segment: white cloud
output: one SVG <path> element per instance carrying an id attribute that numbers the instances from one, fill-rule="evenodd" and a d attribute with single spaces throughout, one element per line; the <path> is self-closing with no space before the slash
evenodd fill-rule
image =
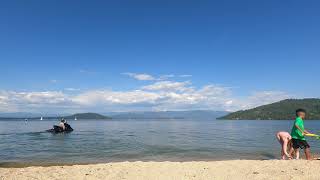
<path id="1" fill-rule="evenodd" d="M 148 85 L 135 89 L 124 91 L 104 90 L 106 89 L 99 90 L 77 91 L 79 89 L 70 88 L 66 88 L 65 91 L 39 91 L 32 92 L 4 91 L 0 91 L 0 111 L 5 112 L 15 112 L 19 111 L 30 112 L 39 112 L 43 111 L 55 113 L 56 112 L 75 112 L 92 111 L 96 112 L 144 110 L 183 110 L 200 109 L 227 110 L 231 111 L 250 108 L 293 97 L 285 92 L 277 91 L 266 91 L 256 92 L 246 97 L 234 97 L 232 88 L 219 85 L 208 84 L 202 87 L 194 87 L 190 81 L 176 82 L 178 81 L 157 81 Z"/>
<path id="2" fill-rule="evenodd" d="M 52 83 L 57 83 L 59 81 L 54 79 L 49 81 Z"/>
<path id="3" fill-rule="evenodd" d="M 142 89 L 146 90 L 155 91 L 181 91 L 192 90 L 192 88 L 190 87 L 186 87 L 191 83 L 189 82 L 182 82 L 164 81 L 160 81 L 153 84 L 142 87 Z"/>
<path id="4" fill-rule="evenodd" d="M 143 74 L 131 73 L 123 73 L 123 75 L 126 75 L 133 78 L 137 80 L 144 81 L 150 81 L 155 80 L 157 79 L 152 76 L 148 74 L 144 74 L 143 72 Z"/>
<path id="5" fill-rule="evenodd" d="M 179 75 L 179 77 L 184 78 L 192 77 L 192 75 L 185 74 L 183 75 Z"/>
<path id="6" fill-rule="evenodd" d="M 13 112 L 17 109 L 12 105 L 11 106 L 9 102 L 9 98 L 8 94 L 5 93 L 0 91 L 0 111 L 3 112 Z"/>
<path id="7" fill-rule="evenodd" d="M 253 94 L 248 97 L 247 97 L 241 101 L 240 102 L 241 105 L 239 105 L 241 109 L 246 109 L 256 107 L 261 105 L 273 103 L 278 101 L 290 98 L 294 98 L 294 96 L 289 94 L 285 92 L 279 91 L 262 91 L 260 92 L 254 92 Z"/>
<path id="8" fill-rule="evenodd" d="M 125 73 L 121 73 L 124 75 L 128 76 L 137 80 L 144 81 L 163 81 L 168 80 L 168 79 L 177 77 L 184 78 L 192 77 L 192 75 L 188 75 L 186 74 L 182 75 L 166 74 L 158 76 L 153 76 L 149 74 L 141 73 L 132 73 L 129 72 Z"/>
<path id="9" fill-rule="evenodd" d="M 123 92 L 119 91 L 103 90 L 93 90 L 95 91 L 90 91 L 82 93 L 72 98 L 73 102 L 75 102 L 82 105 L 86 105 L 107 104 L 129 104 L 148 103 L 152 103 L 160 97 L 160 95 L 156 93 L 142 91 L 140 90 L 136 90 Z"/>
<path id="10" fill-rule="evenodd" d="M 21 102 L 33 104 L 44 104 L 42 103 L 49 104 L 56 104 L 65 102 L 66 98 L 66 96 L 61 92 L 52 91 L 36 92 L 20 92 L 11 91 L 3 93 L 7 95 L 8 102 L 9 101 L 13 101 L 19 103 Z"/>
<path id="11" fill-rule="evenodd" d="M 22 111 L 28 111 L 32 112 L 36 111 L 40 109 L 45 109 L 49 110 L 52 108 L 61 108 L 70 107 L 71 103 L 69 97 L 65 94 L 61 92 L 55 91 L 32 92 L 27 92 L 5 91 L 0 91 L 0 98 L 1 96 L 0 103 L 0 108 L 3 112 Z"/>
<path id="12" fill-rule="evenodd" d="M 157 82 L 149 86 L 142 87 L 140 90 L 124 91 L 101 90 L 84 92 L 72 98 L 72 101 L 83 106 L 102 106 L 113 107 L 111 106 L 119 107 L 119 105 L 128 106 L 132 105 L 136 108 L 144 107 L 144 110 L 176 110 L 199 109 L 212 109 L 221 110 L 230 103 L 230 90 L 221 86 L 209 85 L 199 89 L 192 87 L 190 82 L 179 82 L 163 81 L 161 82 Z"/>

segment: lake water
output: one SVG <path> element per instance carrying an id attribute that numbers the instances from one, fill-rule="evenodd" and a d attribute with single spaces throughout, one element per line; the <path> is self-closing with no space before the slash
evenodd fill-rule
<path id="1" fill-rule="evenodd" d="M 214 160 L 239 159 L 274 159 L 279 157 L 280 146 L 275 137 L 276 131 L 290 131 L 293 121 L 253 121 L 205 120 L 165 120 L 115 120 L 103 121 L 95 120 L 81 121 L 81 120 L 69 122 L 75 131 L 68 134 L 53 134 L 45 132 L 46 129 L 50 129 L 55 122 L 53 121 L 30 121 L 26 123 L 23 121 L 0 121 L 0 166 L 39 165 L 70 164 L 102 163 L 120 161 L 169 161 Z M 305 126 L 312 132 L 317 133 L 320 126 L 320 121 L 306 121 Z M 320 140 L 309 139 L 314 154 L 320 152 Z"/>

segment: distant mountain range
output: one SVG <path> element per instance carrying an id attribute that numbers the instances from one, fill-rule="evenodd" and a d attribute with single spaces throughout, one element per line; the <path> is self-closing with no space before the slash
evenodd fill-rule
<path id="1" fill-rule="evenodd" d="M 289 99 L 274 103 L 257 107 L 252 109 L 244 110 L 239 111 L 231 113 L 224 111 L 199 110 L 183 111 L 161 111 L 157 112 L 153 111 L 141 112 L 124 112 L 97 113 L 78 113 L 73 115 L 69 115 L 53 116 L 54 115 L 43 116 L 43 119 L 56 119 L 64 117 L 66 119 L 75 119 L 75 117 L 80 120 L 83 119 L 100 119 L 104 120 L 109 119 L 193 119 L 197 120 L 206 119 L 218 119 L 241 120 L 287 120 L 295 118 L 295 110 L 299 108 L 303 108 L 307 110 L 307 119 L 314 120 L 320 120 L 320 99 L 312 98 L 314 99 Z M 42 115 L 34 113 L 0 113 L 0 119 L 14 119 L 18 118 L 39 119 Z"/>
<path id="2" fill-rule="evenodd" d="M 295 110 L 299 108 L 303 108 L 307 110 L 307 118 L 305 119 L 314 120 L 320 120 L 320 99 L 316 99 L 314 98 L 312 99 L 289 99 L 274 103 L 267 105 L 265 105 L 251 109 L 247 110 L 243 110 L 231 113 L 225 116 L 221 117 L 217 119 L 243 120 L 290 120 L 295 118 Z"/>
<path id="3" fill-rule="evenodd" d="M 156 112 L 152 111 L 144 112 L 134 112 L 120 113 L 116 113 L 110 116 L 114 119 L 215 119 L 222 116 L 226 115 L 228 112 L 224 111 L 220 111 L 202 110 L 194 110 L 190 111 L 162 111 Z"/>
<path id="4" fill-rule="evenodd" d="M 0 119 L 39 119 L 43 116 L 43 119 L 53 119 L 55 120 L 62 117 L 66 119 L 73 119 L 77 118 L 78 120 L 85 119 L 215 119 L 225 115 L 229 112 L 222 111 L 200 110 L 195 110 L 193 111 L 163 111 L 155 112 L 151 111 L 145 112 L 127 112 L 99 113 L 101 114 L 95 113 L 79 113 L 71 115 L 56 116 L 56 115 L 45 116 L 35 113 L 0 113 Z"/>

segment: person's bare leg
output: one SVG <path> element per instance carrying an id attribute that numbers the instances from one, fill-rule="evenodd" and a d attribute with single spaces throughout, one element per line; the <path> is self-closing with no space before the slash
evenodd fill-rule
<path id="1" fill-rule="evenodd" d="M 300 153 L 299 148 L 294 150 L 295 152 L 295 159 L 298 160 L 300 159 Z"/>
<path id="2" fill-rule="evenodd" d="M 310 148 L 305 148 L 304 152 L 305 150 L 305 155 L 307 160 L 312 160 Z"/>
<path id="3" fill-rule="evenodd" d="M 292 160 L 295 156 L 295 150 L 291 147 L 290 151 L 289 152 L 289 153 L 291 157 Z"/>

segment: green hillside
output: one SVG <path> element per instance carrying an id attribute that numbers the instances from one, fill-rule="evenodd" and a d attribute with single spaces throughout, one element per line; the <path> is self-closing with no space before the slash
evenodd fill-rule
<path id="1" fill-rule="evenodd" d="M 110 117 L 95 113 L 77 113 L 79 114 L 75 114 L 70 116 L 65 117 L 65 119 L 75 119 L 75 117 L 80 120 L 83 119 L 111 119 Z"/>
<path id="2" fill-rule="evenodd" d="M 295 110 L 299 108 L 303 108 L 307 110 L 307 119 L 312 120 L 320 120 L 320 99 L 289 99 L 263 106 L 262 106 L 247 110 L 243 110 L 231 113 L 225 116 L 218 118 L 218 119 L 241 120 L 287 120 L 294 119 L 295 117 Z"/>

